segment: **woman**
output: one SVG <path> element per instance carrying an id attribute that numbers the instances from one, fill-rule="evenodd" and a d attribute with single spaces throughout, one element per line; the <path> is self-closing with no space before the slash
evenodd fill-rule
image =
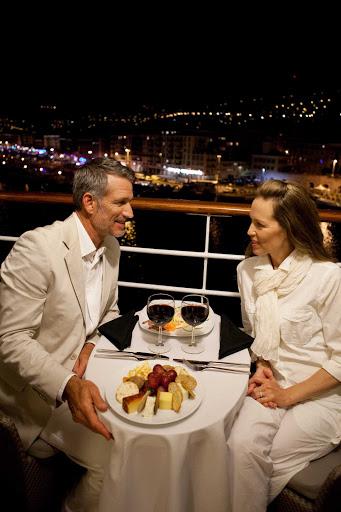
<path id="1" fill-rule="evenodd" d="M 231 501 L 230 512 L 262 512 L 281 491 L 293 475 L 307 466 L 309 462 L 330 452 L 341 441 L 341 270 L 325 250 L 317 210 L 307 191 L 297 183 L 268 180 L 260 186 L 251 207 L 251 223 L 248 233 L 251 240 L 246 253 L 246 259 L 238 265 L 238 282 L 241 298 L 243 323 L 246 331 L 255 338 L 250 350 L 257 369 L 249 381 L 247 395 L 237 416 L 228 441 L 228 459 L 231 474 L 229 480 Z"/>

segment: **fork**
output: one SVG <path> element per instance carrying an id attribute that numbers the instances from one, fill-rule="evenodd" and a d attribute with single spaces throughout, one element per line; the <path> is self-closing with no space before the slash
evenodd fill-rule
<path id="1" fill-rule="evenodd" d="M 250 371 L 244 371 L 241 369 L 237 369 L 229 368 L 222 366 L 218 366 L 214 365 L 210 366 L 210 364 L 207 364 L 203 365 L 199 363 L 198 364 L 192 363 L 185 359 L 183 359 L 183 363 L 189 368 L 194 371 L 212 370 L 225 371 L 223 372 L 234 373 L 245 374 L 250 375 Z"/>
<path id="2" fill-rule="evenodd" d="M 126 355 L 118 354 L 97 354 L 97 353 L 93 356 L 96 358 L 117 359 L 121 359 L 125 360 L 132 359 L 139 361 L 147 360 L 147 359 L 151 360 L 159 358 L 159 354 L 152 355 L 149 357 L 130 354 L 127 353 Z"/>

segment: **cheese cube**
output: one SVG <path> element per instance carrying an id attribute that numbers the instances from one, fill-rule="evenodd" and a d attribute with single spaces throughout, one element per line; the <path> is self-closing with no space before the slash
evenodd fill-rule
<path id="1" fill-rule="evenodd" d="M 170 410 L 172 409 L 172 404 L 173 394 L 169 392 L 160 392 L 159 397 L 159 409 L 163 409 Z"/>

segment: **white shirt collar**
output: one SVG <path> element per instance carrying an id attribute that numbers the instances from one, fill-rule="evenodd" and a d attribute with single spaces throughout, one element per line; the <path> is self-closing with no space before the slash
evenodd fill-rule
<path id="1" fill-rule="evenodd" d="M 80 220 L 76 212 L 73 212 L 73 215 L 76 221 L 79 237 L 81 254 L 82 258 L 89 257 L 92 259 L 96 253 L 96 247 L 92 241 L 90 237 Z M 97 252 L 100 257 L 105 251 L 107 247 L 100 247 Z"/>
<path id="2" fill-rule="evenodd" d="M 273 269 L 270 259 L 269 255 L 267 254 L 265 255 L 258 256 L 259 260 L 259 264 L 254 268 L 256 269 L 264 269 L 266 270 Z M 290 264 L 292 260 L 294 251 L 292 251 L 288 257 L 282 262 L 278 268 L 283 269 L 281 270 L 289 271 Z"/>

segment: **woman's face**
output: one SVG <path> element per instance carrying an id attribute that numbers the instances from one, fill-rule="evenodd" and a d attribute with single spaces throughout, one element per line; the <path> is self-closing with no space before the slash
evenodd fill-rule
<path id="1" fill-rule="evenodd" d="M 274 218 L 274 208 L 272 200 L 268 200 L 258 197 L 253 201 L 250 212 L 251 224 L 247 233 L 250 237 L 254 254 L 257 255 L 269 254 L 271 258 L 274 268 L 277 268 L 288 255 L 292 252 L 294 248 L 290 243 L 287 237 L 287 233 Z"/>

